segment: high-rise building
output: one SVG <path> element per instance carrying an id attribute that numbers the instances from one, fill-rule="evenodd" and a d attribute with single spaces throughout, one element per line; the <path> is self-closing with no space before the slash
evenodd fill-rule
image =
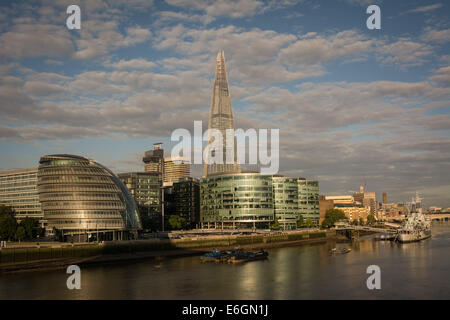
<path id="1" fill-rule="evenodd" d="M 215 77 L 212 94 L 210 108 L 208 129 L 215 129 L 221 132 L 223 139 L 221 148 L 223 164 L 208 164 L 208 162 L 204 164 L 203 176 L 206 177 L 213 174 L 219 174 L 228 172 L 233 173 L 240 172 L 240 167 L 236 160 L 236 140 L 233 134 L 233 141 L 227 141 L 226 129 L 234 129 L 234 121 L 232 109 L 226 69 L 224 52 L 222 51 L 217 54 Z M 220 147 L 221 146 L 214 146 L 213 137 L 211 136 L 207 139 L 206 150 L 207 158 L 209 159 L 220 156 L 215 154 Z M 229 152 L 234 154 L 234 163 L 226 163 L 226 155 Z M 229 149 L 233 147 L 233 151 Z"/>
<path id="2" fill-rule="evenodd" d="M 164 160 L 164 151 L 161 147 L 162 143 L 155 143 L 154 145 L 154 149 L 152 150 L 146 151 L 144 156 L 143 161 L 146 164 L 145 169 L 146 172 L 154 172 L 160 174 L 162 179 L 163 166 Z"/>
<path id="3" fill-rule="evenodd" d="M 307 180 L 303 178 L 298 178 L 298 206 L 299 212 L 303 217 L 306 220 L 310 219 L 314 225 L 319 225 L 320 216 L 319 199 L 319 185 L 318 181 L 314 180 Z"/>
<path id="4" fill-rule="evenodd" d="M 0 172 L 0 204 L 8 206 L 14 210 L 16 219 L 20 220 L 26 217 L 31 217 L 40 220 L 42 225 L 43 222 L 43 215 L 40 204 L 37 186 L 37 177 L 38 171 L 37 167 L 32 169 L 27 169 L 3 172 Z"/>
<path id="5" fill-rule="evenodd" d="M 67 240 L 80 241 L 85 241 L 97 236 L 103 239 L 122 239 L 131 234 L 136 235 L 137 230 L 141 229 L 141 223 L 136 204 L 128 190 L 118 177 L 108 169 L 95 161 L 78 156 L 62 154 L 64 155 L 50 155 L 41 157 L 38 172 L 38 191 L 44 217 L 48 223 L 46 230 L 48 234 L 58 235 Z"/>
<path id="6" fill-rule="evenodd" d="M 176 158 L 164 158 L 164 151 L 161 147 L 161 143 L 155 143 L 153 150 L 146 151 L 144 156 L 143 161 L 146 164 L 145 169 L 146 172 L 152 172 L 160 174 L 160 178 L 166 186 L 178 181 L 182 179 L 190 177 L 190 165 L 185 159 L 180 157 Z"/>
<path id="7" fill-rule="evenodd" d="M 190 177 L 190 164 L 182 158 L 164 158 L 164 167 L 163 182 L 166 184 L 172 184 L 179 181 Z"/>
<path id="8" fill-rule="evenodd" d="M 149 215 L 156 214 L 160 214 L 161 208 L 161 186 L 160 175 L 156 172 L 130 172 L 128 173 L 124 173 L 118 174 L 119 179 L 123 182 L 130 192 L 139 207 L 145 207 L 147 210 L 141 210 L 141 214 L 146 213 Z"/>
<path id="9" fill-rule="evenodd" d="M 386 204 L 387 202 L 387 193 L 385 192 L 383 192 L 382 196 L 382 200 L 383 202 L 381 203 Z"/>
<path id="10" fill-rule="evenodd" d="M 176 215 L 184 219 L 184 228 L 195 228 L 200 220 L 200 184 L 199 180 L 191 177 L 187 177 L 173 183 L 172 186 L 164 188 L 165 194 L 165 209 L 167 220 L 169 220 L 171 215 Z"/>

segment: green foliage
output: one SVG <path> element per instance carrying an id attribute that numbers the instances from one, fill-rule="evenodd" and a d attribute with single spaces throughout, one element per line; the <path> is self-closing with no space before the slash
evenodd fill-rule
<path id="1" fill-rule="evenodd" d="M 303 215 L 300 214 L 298 219 L 297 222 L 297 228 L 301 228 L 305 226 L 305 223 Z"/>
<path id="2" fill-rule="evenodd" d="M 33 218 L 27 217 L 21 221 L 20 226 L 24 227 L 25 233 L 25 238 L 30 239 L 34 239 L 38 235 L 41 230 L 40 229 L 38 220 Z"/>
<path id="3" fill-rule="evenodd" d="M 16 232 L 17 226 L 17 222 L 14 216 L 13 211 L 10 207 L 2 206 L 0 206 L 0 239 L 3 240 L 10 240 L 14 238 Z"/>
<path id="4" fill-rule="evenodd" d="M 274 222 L 270 225 L 272 226 L 270 226 L 272 230 L 279 230 L 281 228 L 278 220 L 276 216 L 274 219 Z"/>
<path id="5" fill-rule="evenodd" d="M 177 215 L 171 215 L 168 222 L 171 229 L 174 230 L 178 230 L 183 229 L 186 225 L 186 219 Z"/>
<path id="6" fill-rule="evenodd" d="M 26 234 L 25 228 L 22 226 L 20 224 L 15 233 L 15 239 L 19 241 L 19 242 L 25 238 Z"/>
<path id="7" fill-rule="evenodd" d="M 372 224 L 376 222 L 374 215 L 370 214 L 372 215 L 368 215 L 367 218 L 367 222 L 368 224 Z"/>
<path id="8" fill-rule="evenodd" d="M 361 218 L 360 217 L 359 222 L 360 225 L 364 225 L 364 220 L 365 219 Z"/>
<path id="9" fill-rule="evenodd" d="M 322 223 L 322 228 L 330 228 L 334 226 L 334 225 L 337 221 L 347 219 L 344 212 L 342 210 L 333 208 L 328 210 L 327 209 L 324 221 Z"/>
<path id="10" fill-rule="evenodd" d="M 309 228 L 313 227 L 314 225 L 313 221 L 309 218 L 306 220 L 306 226 Z"/>

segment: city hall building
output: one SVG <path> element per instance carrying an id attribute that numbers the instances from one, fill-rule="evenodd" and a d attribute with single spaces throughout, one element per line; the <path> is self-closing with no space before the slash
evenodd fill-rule
<path id="1" fill-rule="evenodd" d="M 97 162 L 83 157 L 63 154 L 65 155 L 49 155 L 40 158 L 38 172 L 38 193 L 44 217 L 47 222 L 46 231 L 48 235 L 56 235 L 66 240 L 79 241 L 86 241 L 90 239 L 111 240 L 120 240 L 136 236 L 141 227 L 141 223 L 136 204 L 129 191 L 119 178 L 111 171 Z"/>

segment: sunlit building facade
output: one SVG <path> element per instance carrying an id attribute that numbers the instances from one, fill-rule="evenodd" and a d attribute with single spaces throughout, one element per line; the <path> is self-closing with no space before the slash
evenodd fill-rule
<path id="1" fill-rule="evenodd" d="M 298 213 L 302 215 L 306 222 L 309 218 L 314 225 L 318 226 L 320 221 L 319 195 L 319 182 L 316 180 L 309 180 L 302 178 L 298 178 Z"/>
<path id="2" fill-rule="evenodd" d="M 229 227 L 244 227 L 255 228 L 260 226 L 267 228 L 274 219 L 274 211 L 272 185 L 272 176 L 255 173 L 234 173 L 207 177 L 201 179 L 200 192 L 200 223 L 202 227 L 214 228 Z"/>
<path id="3" fill-rule="evenodd" d="M 283 229 L 287 230 L 296 229 L 297 221 L 299 217 L 298 202 L 298 178 L 293 178 L 281 176 L 273 176 L 272 180 L 273 188 L 274 212 L 279 224 Z"/>
<path id="4" fill-rule="evenodd" d="M 41 157 L 38 172 L 38 191 L 44 217 L 48 224 L 46 230 L 49 235 L 58 235 L 65 239 L 85 241 L 93 237 L 111 238 L 120 240 L 135 235 L 140 228 L 141 224 L 135 201 L 125 186 L 115 174 L 97 162 L 79 156 L 69 155 L 50 155 Z"/>
<path id="5" fill-rule="evenodd" d="M 277 219 L 281 229 L 287 230 L 296 229 L 299 216 L 303 215 L 305 221 L 309 218 L 313 225 L 318 225 L 320 217 L 319 204 L 319 189 L 317 181 L 286 177 L 279 175 L 264 175 L 247 171 L 246 173 L 237 173 L 216 175 L 201 179 L 200 194 L 200 221 L 202 227 L 218 228 L 223 226 L 228 227 L 241 227 L 268 228 Z"/>
<path id="6" fill-rule="evenodd" d="M 16 219 L 20 220 L 26 217 L 34 218 L 44 223 L 43 216 L 39 199 L 37 187 L 37 179 L 38 171 L 37 167 L 32 169 L 27 169 L 3 172 L 0 172 L 0 205 L 10 206 L 14 210 Z"/>

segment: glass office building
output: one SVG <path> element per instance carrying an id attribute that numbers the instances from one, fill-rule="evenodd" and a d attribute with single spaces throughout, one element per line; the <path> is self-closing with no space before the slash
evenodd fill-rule
<path id="1" fill-rule="evenodd" d="M 149 213 L 161 213 L 161 175 L 155 172 L 131 172 L 129 173 L 124 173 L 118 174 L 119 179 L 123 182 L 130 192 L 138 206 L 149 208 Z"/>
<path id="2" fill-rule="evenodd" d="M 275 215 L 282 229 L 289 230 L 296 229 L 296 226 L 298 218 L 298 179 L 281 176 L 273 176 L 273 187 L 274 209 Z"/>
<path id="3" fill-rule="evenodd" d="M 200 192 L 200 219 L 201 227 L 206 228 L 238 227 L 245 228 L 268 228 L 274 221 L 276 217 L 282 229 L 287 230 L 296 229 L 300 213 L 306 220 L 310 219 L 314 225 L 318 225 L 320 216 L 319 207 L 319 188 L 318 181 L 287 177 L 279 175 L 262 175 L 258 173 L 234 173 L 211 176 L 201 179 Z"/>
<path id="4" fill-rule="evenodd" d="M 314 225 L 319 225 L 320 216 L 319 201 L 319 185 L 318 181 L 314 180 L 307 180 L 303 178 L 298 178 L 298 207 L 299 213 L 303 216 L 305 223 L 309 218 Z"/>
<path id="5" fill-rule="evenodd" d="M 41 158 L 38 170 L 38 191 L 44 217 L 47 221 L 47 233 L 55 235 L 59 235 L 66 239 L 85 241 L 94 237 L 100 237 L 104 239 L 123 239 L 136 234 L 141 227 L 141 223 L 135 202 L 128 190 L 118 177 L 107 168 L 96 162 L 79 156 L 67 155 L 49 155 Z"/>
<path id="6" fill-rule="evenodd" d="M 217 228 L 224 227 L 262 227 L 267 228 L 274 219 L 274 214 L 272 184 L 272 176 L 255 173 L 236 173 L 213 176 L 209 176 L 201 179 L 200 194 L 200 222 L 202 227 L 213 227 Z"/>
<path id="7" fill-rule="evenodd" d="M 0 172 L 0 204 L 11 207 L 14 210 L 16 219 L 20 220 L 26 217 L 34 218 L 40 221 L 42 225 L 44 224 L 42 212 L 37 189 L 37 178 L 38 168 L 27 169 L 3 172 Z"/>

